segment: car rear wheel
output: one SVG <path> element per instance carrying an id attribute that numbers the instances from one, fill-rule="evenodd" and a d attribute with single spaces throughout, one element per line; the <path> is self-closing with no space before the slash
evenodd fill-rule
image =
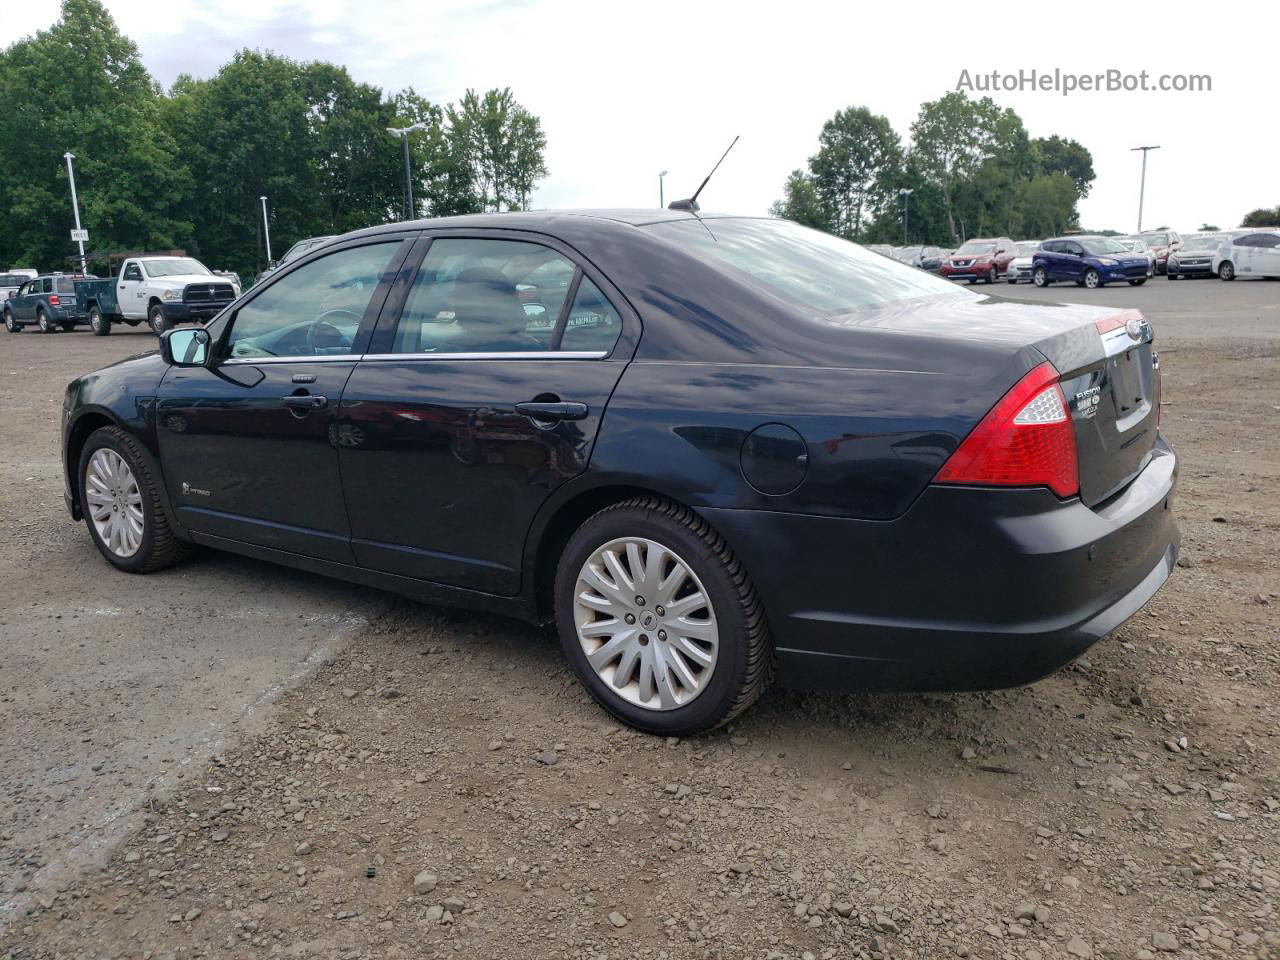
<path id="1" fill-rule="evenodd" d="M 55 332 L 56 327 L 54 326 L 45 310 L 39 309 L 36 315 L 37 325 L 40 331 L 47 334 Z"/>
<path id="2" fill-rule="evenodd" d="M 1235 273 L 1233 264 L 1229 261 L 1225 261 L 1219 266 L 1218 274 L 1219 278 L 1224 281 L 1230 281 L 1235 279 Z"/>
<path id="3" fill-rule="evenodd" d="M 1033 274 L 1033 281 L 1035 286 L 1040 287 L 1047 287 L 1049 283 L 1047 272 L 1044 267 L 1036 267 Z"/>
<path id="4" fill-rule="evenodd" d="M 1084 273 L 1083 284 L 1087 289 L 1095 289 L 1101 285 L 1101 279 L 1097 270 L 1091 268 Z"/>
<path id="5" fill-rule="evenodd" d="M 103 427 L 94 432 L 85 443 L 79 462 L 79 493 L 81 509 L 92 538 L 103 556 L 117 568 L 127 572 L 146 573 L 164 568 L 184 558 L 189 548 L 175 536 L 165 514 L 156 480 L 136 440 L 125 431 L 115 427 Z"/>
<path id="6" fill-rule="evenodd" d="M 106 336 L 110 334 L 111 330 L 111 322 L 104 317 L 96 306 L 89 308 L 88 317 L 89 324 L 93 333 L 97 336 Z"/>
<path id="7" fill-rule="evenodd" d="M 22 325 L 16 321 L 11 310 L 6 310 L 4 313 L 5 326 L 9 333 L 20 333 L 22 330 Z"/>
<path id="8" fill-rule="evenodd" d="M 688 508 L 654 497 L 639 497 L 604 509 L 587 520 L 571 537 L 560 559 L 555 584 L 556 619 L 564 651 L 577 676 L 596 701 L 619 720 L 650 733 L 681 736 L 702 733 L 723 724 L 747 709 L 766 688 L 773 675 L 773 651 L 763 607 L 743 566 L 724 541 L 701 517 Z"/>
<path id="9" fill-rule="evenodd" d="M 159 303 L 155 303 L 150 308 L 148 312 L 148 322 L 153 332 L 158 336 L 164 333 L 169 326 L 162 307 Z"/>

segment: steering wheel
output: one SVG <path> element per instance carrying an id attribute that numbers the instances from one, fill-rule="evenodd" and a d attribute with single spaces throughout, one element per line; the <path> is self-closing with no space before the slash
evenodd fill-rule
<path id="1" fill-rule="evenodd" d="M 330 342 L 340 344 L 345 343 L 342 331 L 327 318 L 343 316 L 353 319 L 358 325 L 362 317 L 353 311 L 343 308 L 335 308 L 326 311 L 319 315 L 307 329 L 306 346 L 308 354 L 317 354 L 320 341 L 322 330 L 326 339 L 332 338 Z"/>

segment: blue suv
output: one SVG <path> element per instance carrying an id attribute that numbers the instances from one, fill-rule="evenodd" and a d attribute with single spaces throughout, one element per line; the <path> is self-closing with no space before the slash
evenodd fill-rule
<path id="1" fill-rule="evenodd" d="M 86 315 L 78 306 L 72 275 L 44 274 L 26 281 L 14 294 L 4 301 L 2 307 L 5 326 L 10 333 L 20 333 L 24 326 L 34 324 L 44 333 L 52 333 L 59 329 L 70 332 L 77 323 L 86 322 Z"/>
<path id="2" fill-rule="evenodd" d="M 1144 256 L 1136 255 L 1112 238 L 1096 236 L 1079 236 L 1046 240 L 1034 255 L 1032 277 L 1036 286 L 1044 287 L 1055 281 L 1071 281 L 1091 289 L 1102 286 L 1109 282 L 1125 281 L 1134 287 L 1145 283 L 1150 275 L 1150 261 Z"/>

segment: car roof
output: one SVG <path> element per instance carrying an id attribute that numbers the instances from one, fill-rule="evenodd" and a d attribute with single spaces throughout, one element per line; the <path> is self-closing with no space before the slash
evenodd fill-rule
<path id="1" fill-rule="evenodd" d="M 521 211 L 473 214 L 390 223 L 364 229 L 347 236 L 359 236 L 413 229 L 445 229 L 459 227 L 473 227 L 495 229 L 547 230 L 561 224 L 591 220 L 638 227 L 656 223 L 680 220 L 709 219 L 720 219 L 736 215 L 719 213 L 696 213 L 655 208 L 586 209 Z"/>

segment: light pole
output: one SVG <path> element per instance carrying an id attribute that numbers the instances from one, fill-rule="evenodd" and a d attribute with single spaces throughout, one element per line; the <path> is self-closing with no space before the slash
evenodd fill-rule
<path id="1" fill-rule="evenodd" d="M 272 266 L 272 257 L 271 252 L 267 208 L 267 197 L 264 195 L 259 198 L 262 205 L 262 211 L 264 234 L 268 267 Z"/>
<path id="2" fill-rule="evenodd" d="M 1143 210 L 1145 190 L 1145 176 L 1147 164 L 1147 155 L 1150 150 L 1160 149 L 1159 145 L 1153 146 L 1142 146 L 1131 148 L 1131 152 L 1142 151 L 1143 155 L 1142 162 L 1142 171 L 1140 185 L 1140 195 L 1137 232 L 1141 233 L 1142 229 Z"/>
<path id="3" fill-rule="evenodd" d="M 901 188 L 899 192 L 904 201 L 903 226 L 904 248 L 908 243 L 909 197 L 914 192 L 912 188 Z"/>
<path id="4" fill-rule="evenodd" d="M 665 206 L 664 197 L 664 179 L 668 172 L 667 170 L 663 170 L 658 174 L 659 178 L 659 188 L 660 200 L 659 207 L 662 208 Z"/>
<path id="5" fill-rule="evenodd" d="M 387 132 L 393 136 L 399 137 L 403 145 L 403 154 L 406 182 L 406 209 L 405 220 L 413 220 L 414 206 L 412 186 L 411 166 L 408 135 L 412 132 L 420 131 L 426 128 L 426 123 L 419 122 L 403 128 L 386 128 Z"/>
<path id="6" fill-rule="evenodd" d="M 84 250 L 83 234 L 78 207 L 78 201 L 75 183 L 73 164 L 74 155 L 69 151 L 64 154 L 67 166 L 73 208 L 75 228 L 75 234 L 78 244 L 81 274 L 88 272 Z"/>

